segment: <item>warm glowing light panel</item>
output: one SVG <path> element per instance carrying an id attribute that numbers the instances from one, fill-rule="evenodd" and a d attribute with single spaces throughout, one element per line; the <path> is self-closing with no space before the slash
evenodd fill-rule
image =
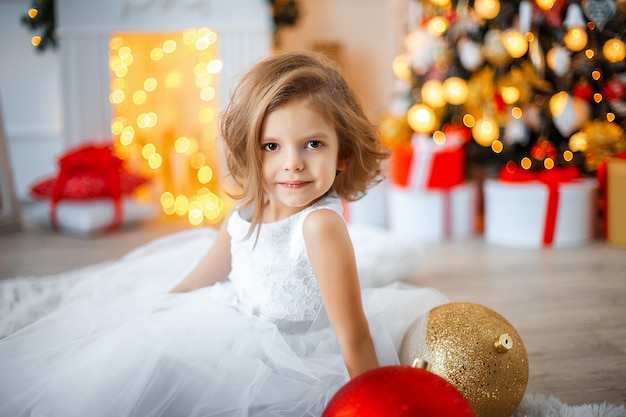
<path id="1" fill-rule="evenodd" d="M 228 210 L 230 201 L 219 185 L 220 155 L 217 140 L 218 133 L 217 124 L 220 107 L 218 100 L 219 78 L 222 68 L 218 46 L 218 34 L 206 27 L 175 33 L 141 34 L 135 33 L 117 34 L 111 38 L 109 63 L 111 72 L 110 101 L 113 107 L 111 131 L 115 139 L 116 151 L 130 169 L 141 172 L 153 179 L 148 198 L 159 200 L 164 213 L 173 216 L 185 216 L 192 225 L 217 224 Z"/>

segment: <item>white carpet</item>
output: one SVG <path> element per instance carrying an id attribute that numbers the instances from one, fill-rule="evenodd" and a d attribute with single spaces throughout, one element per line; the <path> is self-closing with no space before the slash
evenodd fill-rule
<path id="1" fill-rule="evenodd" d="M 626 417 L 626 408 L 623 406 L 616 406 L 608 403 L 596 404 L 589 404 L 578 406 L 570 406 L 553 397 L 546 397 L 541 394 L 526 394 L 523 399 L 520 405 L 512 417 Z"/>
<path id="2" fill-rule="evenodd" d="M 107 266 L 107 262 L 72 272 L 56 276 L 16 278 L 0 281 L 0 339 L 36 320 L 60 304 L 64 294 L 76 283 L 77 279 L 91 269 L 97 270 Z M 512 417 L 626 417 L 626 407 L 604 403 L 600 404 L 591 404 L 579 406 L 570 406 L 552 397 L 547 397 L 541 394 L 535 394 L 527 393 L 523 399 L 519 407 Z"/>

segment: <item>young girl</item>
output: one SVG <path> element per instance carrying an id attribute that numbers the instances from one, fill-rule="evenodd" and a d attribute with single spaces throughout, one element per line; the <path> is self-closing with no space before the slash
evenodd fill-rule
<path id="1" fill-rule="evenodd" d="M 342 200 L 352 201 L 362 196 L 370 186 L 381 179 L 381 163 L 386 156 L 372 127 L 338 69 L 317 55 L 296 52 L 270 58 L 254 66 L 240 81 L 222 118 L 221 131 L 226 148 L 228 167 L 238 187 L 238 207 L 201 249 L 184 246 L 155 253 L 148 264 L 146 251 L 125 256 L 110 267 L 98 270 L 76 287 L 72 299 L 48 316 L 0 341 L 0 415 L 80 416 L 319 416 L 334 393 L 351 378 L 380 365 L 398 364 L 397 350 L 407 326 L 447 299 L 434 290 L 404 286 L 361 290 L 351 238 L 342 216 Z M 162 284 L 150 282 L 150 270 L 184 278 L 165 295 Z M 200 259 L 195 253 L 208 249 Z"/>

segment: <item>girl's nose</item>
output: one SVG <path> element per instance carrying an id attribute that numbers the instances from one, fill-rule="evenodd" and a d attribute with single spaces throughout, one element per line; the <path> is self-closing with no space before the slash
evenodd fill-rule
<path id="1" fill-rule="evenodd" d="M 296 150 L 289 150 L 284 153 L 285 157 L 283 165 L 285 171 L 301 171 L 304 166 L 304 162 L 301 154 Z"/>

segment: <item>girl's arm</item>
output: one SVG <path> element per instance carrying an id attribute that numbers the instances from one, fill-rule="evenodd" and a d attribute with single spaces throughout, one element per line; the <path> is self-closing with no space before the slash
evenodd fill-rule
<path id="1" fill-rule="evenodd" d="M 191 272 L 178 284 L 170 291 L 171 293 L 186 292 L 192 291 L 215 283 L 227 276 L 230 271 L 231 265 L 230 240 L 230 236 L 226 229 L 227 221 L 224 221 L 219 231 L 215 241 L 212 247 Z"/>
<path id="2" fill-rule="evenodd" d="M 361 293 L 352 243 L 344 219 L 338 214 L 326 208 L 312 212 L 305 220 L 303 227 L 304 237 L 308 255 L 319 284 L 330 322 L 337 336 L 348 371 L 351 378 L 379 366 L 369 328 L 361 303 Z"/>

